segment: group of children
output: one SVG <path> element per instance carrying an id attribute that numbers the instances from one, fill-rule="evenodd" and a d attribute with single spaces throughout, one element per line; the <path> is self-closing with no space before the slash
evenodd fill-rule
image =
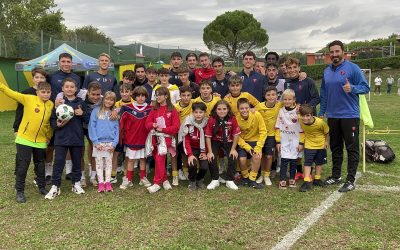
<path id="1" fill-rule="evenodd" d="M 283 92 L 282 100 L 278 100 L 277 89 L 273 86 L 267 87 L 264 95 L 265 101 L 261 103 L 249 93 L 241 91 L 242 79 L 238 76 L 231 76 L 228 82 L 229 92 L 222 100 L 218 93 L 212 93 L 212 83 L 208 80 L 201 80 L 198 86 L 187 79 L 188 71 L 183 68 L 178 72 L 183 84 L 179 89 L 176 85 L 169 83 L 169 71 L 163 68 L 158 71 L 159 84 L 153 85 L 151 94 L 144 86 L 133 87 L 130 83 L 121 83 L 120 91 L 121 100 L 117 100 L 116 93 L 108 91 L 101 97 L 101 85 L 95 81 L 89 83 L 85 98 L 76 97 L 79 90 L 75 79 L 65 78 L 62 83 L 62 95 L 54 103 L 50 100 L 51 86 L 42 80 L 37 82 L 36 95 L 20 94 L 0 83 L 0 91 L 23 104 L 24 115 L 17 131 L 16 181 L 17 201 L 25 202 L 24 189 L 26 176 L 31 156 L 33 155 L 37 183 L 40 193 L 44 194 L 46 199 L 53 199 L 60 194 L 61 178 L 67 155 L 72 159 L 72 191 L 78 194 L 85 193 L 81 184 L 85 134 L 89 142 L 89 161 L 95 163 L 99 192 L 113 191 L 112 183 L 116 181 L 115 175 L 119 155 L 123 154 L 125 162 L 124 176 L 120 188 L 125 189 L 133 185 L 134 165 L 139 164 L 139 184 L 145 186 L 150 193 L 158 192 L 162 187 L 167 190 L 172 188 L 167 175 L 167 162 L 170 161 L 172 166 L 172 185 L 179 186 L 178 169 L 182 168 L 189 182 L 189 191 L 205 187 L 204 178 L 209 169 L 212 181 L 206 186 L 210 190 L 217 188 L 223 182 L 229 189 L 237 190 L 240 185 L 261 189 L 272 184 L 270 177 L 272 161 L 279 157 L 281 162 L 279 188 L 296 187 L 295 175 L 297 166 L 304 153 L 304 182 L 299 191 L 311 191 L 311 185 L 322 186 L 321 175 L 322 166 L 326 163 L 329 128 L 322 119 L 313 116 L 314 109 L 306 104 L 296 104 L 295 92 L 289 88 Z M 48 193 L 45 188 L 45 168 L 46 148 L 53 135 L 55 155 L 52 173 L 52 187 Z M 72 106 L 75 114 L 72 119 L 66 122 L 57 118 L 55 108 L 62 103 Z M 153 157 L 155 164 L 153 184 L 147 179 L 146 162 Z M 315 164 L 315 175 L 311 176 L 313 164 Z M 287 168 L 289 164 L 289 181 L 287 185 Z M 237 173 L 242 177 L 237 181 Z M 224 178 L 220 175 L 225 172 Z"/>

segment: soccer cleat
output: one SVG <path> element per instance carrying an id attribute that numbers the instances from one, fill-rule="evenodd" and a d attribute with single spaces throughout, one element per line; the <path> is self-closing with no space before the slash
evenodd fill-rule
<path id="1" fill-rule="evenodd" d="M 179 177 L 177 176 L 173 176 L 172 185 L 174 186 L 178 186 L 179 184 Z"/>
<path id="2" fill-rule="evenodd" d="M 311 183 L 309 182 L 304 182 L 301 186 L 299 190 L 300 192 L 304 192 L 311 191 Z"/>
<path id="3" fill-rule="evenodd" d="M 98 185 L 98 183 L 96 179 L 97 178 L 90 178 L 90 183 L 95 187 L 99 186 Z"/>
<path id="4" fill-rule="evenodd" d="M 150 187 L 151 185 L 150 181 L 145 177 L 144 177 L 140 180 L 139 185 L 147 187 Z"/>
<path id="5" fill-rule="evenodd" d="M 258 184 L 262 183 L 264 179 L 262 175 L 261 175 L 257 178 L 256 183 L 260 183 Z"/>
<path id="6" fill-rule="evenodd" d="M 204 183 L 204 181 L 202 178 L 201 180 L 197 180 L 196 182 L 197 188 L 202 189 L 206 187 Z"/>
<path id="7" fill-rule="evenodd" d="M 312 185 L 314 186 L 321 187 L 325 187 L 326 185 L 322 180 L 318 179 L 317 181 L 315 178 Z"/>
<path id="8" fill-rule="evenodd" d="M 150 193 L 154 193 L 160 190 L 162 188 L 157 184 L 153 184 L 153 185 L 147 188 L 147 189 L 149 192 Z"/>
<path id="9" fill-rule="evenodd" d="M 39 193 L 39 194 L 44 195 L 45 195 L 49 192 L 44 188 L 45 187 L 41 188 L 38 189 Z"/>
<path id="10" fill-rule="evenodd" d="M 178 172 L 179 181 L 180 180 L 186 180 L 184 181 L 188 180 L 183 171 L 182 170 L 181 168 Z"/>
<path id="11" fill-rule="evenodd" d="M 163 182 L 163 186 L 164 190 L 168 190 L 172 189 L 172 187 L 169 181 L 167 180 Z"/>
<path id="12" fill-rule="evenodd" d="M 242 177 L 238 182 L 238 186 L 249 186 L 249 184 L 250 180 L 248 178 L 244 178 Z"/>
<path id="13" fill-rule="evenodd" d="M 84 194 L 85 192 L 82 188 L 80 184 L 80 182 L 75 182 L 75 183 L 72 187 L 72 192 L 73 192 L 77 194 Z"/>
<path id="14" fill-rule="evenodd" d="M 105 185 L 105 192 L 113 192 L 113 188 L 111 182 L 106 182 Z"/>
<path id="15" fill-rule="evenodd" d="M 86 187 L 87 185 L 85 177 L 84 179 L 81 179 L 80 181 L 81 187 Z"/>
<path id="16" fill-rule="evenodd" d="M 234 190 L 238 190 L 239 189 L 235 183 L 233 182 L 235 181 L 226 181 L 226 187 L 228 187 L 230 189 Z"/>
<path id="17" fill-rule="evenodd" d="M 115 177 L 111 177 L 110 182 L 114 184 L 116 184 L 118 181 L 116 177 L 114 176 Z"/>
<path id="18" fill-rule="evenodd" d="M 272 184 L 271 180 L 269 176 L 264 176 L 264 182 L 266 186 L 271 186 Z"/>
<path id="19" fill-rule="evenodd" d="M 25 203 L 26 201 L 26 196 L 25 198 L 24 192 L 17 192 L 16 195 L 16 201 L 19 203 Z"/>
<path id="20" fill-rule="evenodd" d="M 194 182 L 190 181 L 188 186 L 188 190 L 191 191 L 196 191 L 197 188 L 196 183 L 197 182 Z"/>
<path id="21" fill-rule="evenodd" d="M 292 179 L 290 179 L 289 182 L 289 188 L 295 188 L 296 186 L 296 180 Z"/>
<path id="22" fill-rule="evenodd" d="M 207 187 L 208 190 L 212 190 L 218 187 L 219 187 L 220 183 L 218 180 L 212 180 L 208 186 Z"/>
<path id="23" fill-rule="evenodd" d="M 296 181 L 300 179 L 304 179 L 304 174 L 299 172 L 298 171 L 295 175 L 295 179 L 293 180 L 297 180 Z"/>
<path id="24" fill-rule="evenodd" d="M 324 182 L 325 185 L 327 185 L 340 184 L 341 182 L 341 177 L 337 178 L 335 178 L 331 176 L 327 178 Z"/>
<path id="25" fill-rule="evenodd" d="M 37 187 L 38 187 L 37 180 L 36 176 L 33 180 L 33 184 Z"/>
<path id="26" fill-rule="evenodd" d="M 287 189 L 287 184 L 285 180 L 281 180 L 279 183 L 279 184 L 278 188 L 281 189 Z"/>
<path id="27" fill-rule="evenodd" d="M 260 183 L 255 182 L 257 181 L 252 181 L 250 180 L 248 184 L 249 187 L 256 189 L 264 189 L 265 186 Z"/>
<path id="28" fill-rule="evenodd" d="M 219 177 L 218 181 L 223 184 L 227 183 L 226 182 L 226 180 L 221 177 Z"/>
<path id="29" fill-rule="evenodd" d="M 123 180 L 121 186 L 120 184 L 120 189 L 123 189 L 124 190 L 128 188 L 129 187 L 133 186 L 132 182 L 130 181 L 128 181 L 127 177 L 123 177 Z"/>
<path id="30" fill-rule="evenodd" d="M 99 183 L 98 186 L 98 193 L 106 192 L 105 191 L 105 183 Z"/>
<path id="31" fill-rule="evenodd" d="M 60 187 L 59 189 L 56 185 L 52 185 L 52 186 L 49 192 L 46 194 L 45 199 L 50 199 L 50 200 L 55 198 L 58 194 L 59 196 L 61 192 L 60 191 Z"/>
<path id="32" fill-rule="evenodd" d="M 354 183 L 350 182 L 351 181 L 346 181 L 342 187 L 337 191 L 342 192 L 346 192 L 351 191 L 355 189 L 355 187 Z"/>

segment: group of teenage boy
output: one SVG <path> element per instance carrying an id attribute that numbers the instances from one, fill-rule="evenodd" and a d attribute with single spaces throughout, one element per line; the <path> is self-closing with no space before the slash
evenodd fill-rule
<path id="1" fill-rule="evenodd" d="M 243 54 L 243 70 L 238 73 L 224 70 L 224 60 L 219 57 L 213 59 L 206 53 L 186 55 L 186 65 L 179 51 L 171 54 L 170 69 L 162 68 L 158 70 L 137 63 L 134 70 L 126 70 L 120 83 L 108 71 L 111 58 L 104 53 L 99 56 L 99 70 L 86 76 L 84 81 L 72 72 L 72 56 L 67 53 L 59 54 L 59 70 L 48 76 L 43 69 L 37 68 L 32 71 L 34 86 L 20 93 L 8 89 L 4 84 L 0 84 L 0 90 L 20 103 L 17 109 L 14 127 L 17 148 L 15 173 L 16 177 L 16 198 L 18 202 L 26 202 L 24 191 L 26 175 L 32 155 L 34 164 L 35 181 L 40 193 L 50 200 L 60 194 L 61 176 L 65 165 L 67 177 L 72 180 L 72 191 L 83 195 L 86 184 L 83 158 L 85 149 L 84 136 L 89 140 L 87 149 L 90 183 L 95 186 L 99 184 L 96 177 L 96 159 L 92 157 L 93 147 L 89 134 L 91 111 L 103 103 L 102 98 L 109 92 L 115 92 L 116 99 L 106 119 L 118 121 L 126 112 L 130 114 L 144 113 L 143 119 L 148 119 L 149 114 L 137 108 L 137 97 L 142 97 L 155 117 L 153 123 L 147 122 L 143 131 L 134 131 L 144 140 L 150 138 L 150 143 L 140 142 L 140 151 L 152 146 L 156 147 L 152 155 L 156 160 L 153 186 L 146 178 L 145 164 L 149 162 L 150 157 L 140 163 L 140 183 L 146 186 L 151 193 L 160 190 L 161 183 L 165 189 L 170 189 L 169 181 L 158 173 L 161 165 L 165 170 L 170 160 L 172 167 L 172 185 L 179 185 L 179 180 L 189 180 L 189 191 L 204 187 L 203 180 L 208 168 L 212 179 L 207 188 L 211 190 L 224 183 L 231 189 L 237 189 L 238 185 L 260 189 L 272 185 L 272 180 L 280 165 L 279 188 L 296 187 L 297 180 L 304 179 L 299 191 L 310 191 L 312 186 L 322 186 L 342 183 L 341 174 L 344 144 L 348 155 L 347 179 L 339 191 L 344 192 L 353 190 L 359 158 L 358 130 L 360 117 L 358 95 L 368 93 L 369 88 L 364 76 L 358 66 L 344 58 L 343 43 L 337 40 L 328 45 L 332 63 L 325 69 L 319 93 L 313 80 L 300 70 L 299 60 L 295 58 L 281 58 L 274 52 L 267 53 L 264 60 L 257 59 L 253 52 L 248 51 Z M 119 145 L 112 148 L 112 160 L 111 183 L 116 183 L 118 155 L 123 154 L 129 146 L 119 136 Z M 56 117 L 55 108 L 63 103 L 72 106 L 76 115 L 67 124 Z M 121 190 L 132 186 L 132 161 L 127 157 Z M 325 181 L 321 180 L 322 167 L 327 161 L 327 146 L 332 150 L 332 173 Z M 165 123 L 175 112 L 179 115 L 178 130 L 171 134 L 166 133 Z M 165 157 L 158 159 L 166 140 L 165 151 L 171 155 L 169 160 Z M 156 117 L 164 105 L 168 107 L 166 113 Z M 46 182 L 53 184 L 49 193 L 45 188 Z M 143 156 L 132 157 L 137 160 L 143 160 Z M 173 105 L 174 112 L 170 111 L 169 102 Z M 318 116 L 316 108 L 320 104 Z"/>

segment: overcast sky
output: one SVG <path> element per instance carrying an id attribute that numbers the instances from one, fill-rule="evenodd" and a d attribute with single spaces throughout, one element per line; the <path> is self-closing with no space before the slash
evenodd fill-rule
<path id="1" fill-rule="evenodd" d="M 354 40 L 368 40 L 374 38 L 386 37 L 393 33 L 400 33 L 400 5 L 397 0 L 378 1 L 366 0 L 359 1 L 351 0 L 324 1 L 318 0 L 305 1 L 289 0 L 277 0 L 261 1 L 239 0 L 235 1 L 227 0 L 223 1 L 209 0 L 204 1 L 192 0 L 178 1 L 170 0 L 158 1 L 114 0 L 79 1 L 73 0 L 54 0 L 62 11 L 66 26 L 71 29 L 87 25 L 93 25 L 109 36 L 119 45 L 141 42 L 156 47 L 158 43 L 163 48 L 177 46 L 181 48 L 207 50 L 202 39 L 203 29 L 207 24 L 226 11 L 243 10 L 252 14 L 267 31 L 269 37 L 268 50 L 281 52 L 297 50 L 301 51 L 314 52 L 333 40 L 337 39 L 347 42 Z"/>

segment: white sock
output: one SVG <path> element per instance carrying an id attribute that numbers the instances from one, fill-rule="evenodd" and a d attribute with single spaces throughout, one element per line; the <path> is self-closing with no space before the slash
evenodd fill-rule
<path id="1" fill-rule="evenodd" d="M 96 171 L 91 171 L 91 175 L 90 173 L 91 179 L 95 179 L 96 177 Z"/>
<path id="2" fill-rule="evenodd" d="M 72 171 L 72 160 L 66 160 L 65 166 L 66 170 L 65 169 L 66 173 L 66 174 L 70 174 Z"/>
<path id="3" fill-rule="evenodd" d="M 84 171 L 80 171 L 82 172 L 81 176 L 81 180 L 84 180 L 85 178 L 85 172 Z"/>
<path id="4" fill-rule="evenodd" d="M 45 163 L 45 176 L 52 176 L 52 164 L 50 161 L 49 163 Z"/>

